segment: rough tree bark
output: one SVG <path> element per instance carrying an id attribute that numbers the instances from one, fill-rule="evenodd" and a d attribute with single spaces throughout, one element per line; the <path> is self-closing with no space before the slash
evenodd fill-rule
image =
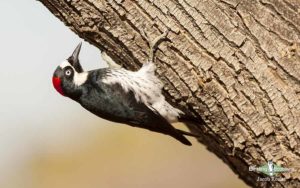
<path id="1" fill-rule="evenodd" d="M 153 39 L 169 27 L 170 31 L 168 35 L 169 42 L 162 42 L 156 54 L 157 73 L 165 84 L 164 91 L 168 99 L 186 112 L 204 120 L 206 124 L 189 127 L 195 132 L 202 135 L 199 141 L 206 145 L 208 149 L 214 153 L 230 166 L 235 173 L 248 184 L 255 187 L 300 187 L 300 173 L 299 169 L 300 151 L 300 0 L 294 0 L 39 0 L 56 16 L 82 38 L 104 51 L 118 63 L 129 69 L 134 70 L 138 69 L 147 59 L 149 47 L 146 40 L 141 33 L 143 29 Z M 283 182 L 259 182 L 256 178 L 265 176 L 259 173 L 249 172 L 248 166 L 265 164 L 270 159 L 278 165 L 295 168 L 294 172 L 279 175 L 287 180 Z"/>

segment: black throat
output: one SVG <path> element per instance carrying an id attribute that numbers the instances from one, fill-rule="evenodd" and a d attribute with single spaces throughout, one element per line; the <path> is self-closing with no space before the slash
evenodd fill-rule
<path id="1" fill-rule="evenodd" d="M 65 83 L 63 81 L 62 86 L 64 88 L 64 92 L 66 96 L 76 101 L 78 101 L 81 96 L 83 92 L 83 86 L 84 84 L 80 86 L 77 86 L 73 83 L 69 83 L 71 82 Z"/>

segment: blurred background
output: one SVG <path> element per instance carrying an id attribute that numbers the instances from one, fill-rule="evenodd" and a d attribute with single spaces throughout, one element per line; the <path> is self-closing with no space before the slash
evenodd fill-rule
<path id="1" fill-rule="evenodd" d="M 0 82 L 1 86 L 0 103 L 0 188 L 7 188 L 86 188 L 125 188 L 154 188 L 179 188 L 186 187 L 190 188 L 207 187 L 247 187 L 244 183 L 219 159 L 192 138 L 188 138 L 193 142 L 193 147 L 187 147 L 170 137 L 140 129 L 118 124 L 114 124 L 99 118 L 86 111 L 79 104 L 61 96 L 53 89 L 51 81 L 53 72 L 58 65 L 69 56 L 76 46 L 81 40 L 57 19 L 44 7 L 39 2 L 31 0 L 12 0 L 8 1 L 0 1 L 0 20 L 1 24 L 0 35 L 0 51 L 1 57 Z M 85 42 L 82 49 L 81 59 L 85 69 L 95 69 L 106 65 L 101 59 L 99 50 Z"/>

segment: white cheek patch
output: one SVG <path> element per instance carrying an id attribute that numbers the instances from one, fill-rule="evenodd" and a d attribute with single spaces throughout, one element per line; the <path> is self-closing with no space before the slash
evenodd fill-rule
<path id="1" fill-rule="evenodd" d="M 88 75 L 88 73 L 87 72 L 77 73 L 74 69 L 74 74 L 73 83 L 77 86 L 79 86 L 83 84 L 87 81 Z"/>
<path id="2" fill-rule="evenodd" d="M 76 86 L 79 86 L 85 83 L 88 77 L 88 73 L 86 72 L 79 73 L 77 72 L 76 71 L 74 68 L 68 61 L 64 61 L 59 67 L 62 69 L 63 69 L 68 66 L 69 66 L 73 69 L 74 73 L 73 82 Z"/>

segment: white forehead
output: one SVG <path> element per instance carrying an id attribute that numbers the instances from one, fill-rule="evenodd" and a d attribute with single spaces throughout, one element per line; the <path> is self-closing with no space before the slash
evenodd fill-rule
<path id="1" fill-rule="evenodd" d="M 62 69 L 68 66 L 71 66 L 72 67 L 70 63 L 68 61 L 64 61 L 60 64 L 60 68 L 62 68 Z"/>

